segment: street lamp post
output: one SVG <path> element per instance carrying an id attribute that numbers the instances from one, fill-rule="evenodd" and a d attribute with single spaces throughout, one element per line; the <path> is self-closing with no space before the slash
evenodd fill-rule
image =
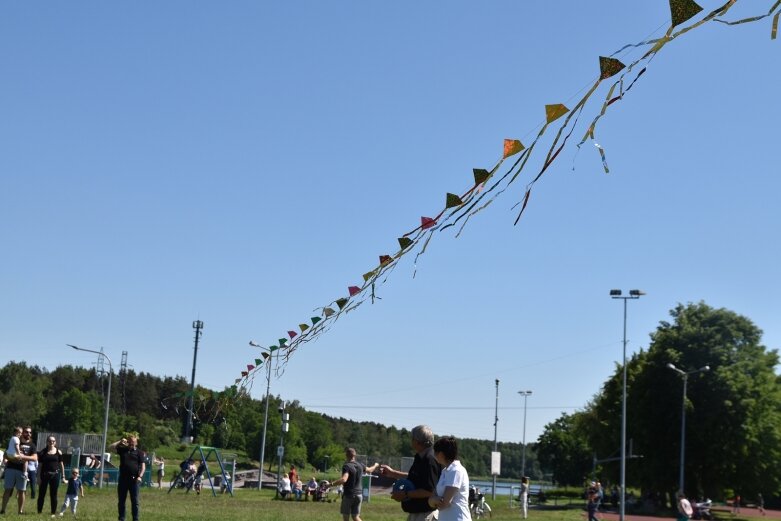
<path id="1" fill-rule="evenodd" d="M 109 375 L 104 418 L 104 427 L 99 481 L 99 488 L 103 488 L 103 484 L 105 464 L 105 458 L 107 442 L 107 438 L 110 398 L 112 377 L 113 367 L 110 359 L 104 352 L 83 348 L 81 348 L 74 345 L 66 344 L 68 346 L 76 350 L 98 354 L 100 356 L 104 357 L 109 364 Z"/>
<path id="2" fill-rule="evenodd" d="M 518 391 L 519 395 L 523 396 L 524 400 L 524 418 L 523 422 L 522 457 L 522 469 L 521 478 L 525 477 L 526 447 L 525 434 L 526 436 L 526 422 L 527 402 L 528 396 L 532 395 L 532 390 L 527 390 L 525 391 Z"/>
<path id="3" fill-rule="evenodd" d="M 625 517 L 626 475 L 626 422 L 627 412 L 626 408 L 627 402 L 627 373 L 626 352 L 627 340 L 626 336 L 627 322 L 627 301 L 631 299 L 637 299 L 646 293 L 636 289 L 629 290 L 629 296 L 622 296 L 622 291 L 619 289 L 611 289 L 610 294 L 611 298 L 623 300 L 623 353 L 622 357 L 623 371 L 622 396 L 621 437 L 620 480 L 620 499 L 619 520 L 624 521 Z"/>
<path id="4" fill-rule="evenodd" d="M 685 442 L 686 410 L 687 384 L 689 376 L 701 372 L 706 372 L 710 370 L 710 366 L 706 365 L 698 369 L 690 371 L 684 371 L 678 368 L 673 363 L 668 363 L 667 367 L 676 372 L 683 377 L 683 395 L 682 402 L 681 425 L 680 458 L 679 481 L 679 491 L 684 492 L 684 474 L 685 452 Z"/>
<path id="5" fill-rule="evenodd" d="M 269 355 L 266 359 L 267 368 L 267 385 L 265 401 L 265 409 L 263 431 L 261 445 L 260 461 L 258 479 L 258 490 L 262 490 L 262 486 L 264 467 L 264 463 L 266 440 L 268 417 L 270 391 L 271 369 L 271 363 L 272 353 L 271 349 L 262 346 L 251 340 L 248 345 L 269 351 Z"/>
<path id="6" fill-rule="evenodd" d="M 284 452 L 284 436 L 289 427 L 289 413 L 286 412 L 286 402 L 283 401 L 279 409 L 282 419 L 281 425 L 280 442 L 277 453 L 278 457 L 277 488 L 276 489 L 275 498 L 277 498 L 279 494 L 279 488 Z"/>
<path id="7" fill-rule="evenodd" d="M 495 410 L 494 433 L 494 442 L 492 458 L 494 453 L 495 455 L 498 451 L 497 435 L 498 419 L 498 407 L 499 385 L 500 380 L 497 378 L 495 381 L 496 394 L 495 401 Z M 492 500 L 496 499 L 497 473 L 492 469 L 493 478 L 492 485 Z"/>

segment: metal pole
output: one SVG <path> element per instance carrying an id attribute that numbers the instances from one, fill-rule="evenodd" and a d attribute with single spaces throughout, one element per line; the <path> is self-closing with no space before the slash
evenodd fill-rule
<path id="1" fill-rule="evenodd" d="M 498 448 L 497 441 L 498 412 L 498 401 L 499 379 L 496 379 L 495 382 L 496 393 L 495 404 L 495 411 L 494 434 L 494 444 L 493 451 L 497 452 Z M 497 475 L 493 472 L 492 493 L 492 500 L 496 500 L 496 491 Z"/>
<path id="2" fill-rule="evenodd" d="M 106 397 L 106 401 L 104 419 L 104 427 L 102 447 L 99 483 L 99 488 L 103 488 L 103 482 L 105 466 L 105 458 L 107 442 L 108 423 L 110 403 L 110 395 L 111 391 L 113 367 L 110 359 L 106 354 L 101 351 L 97 351 L 78 347 L 70 344 L 65 344 L 76 350 L 94 353 L 105 358 L 108 362 L 110 367 L 109 372 L 108 387 Z"/>
<path id="3" fill-rule="evenodd" d="M 632 299 L 637 299 L 646 293 L 637 289 L 630 290 L 628 296 L 622 296 L 622 290 L 614 289 L 609 291 L 612 299 L 623 299 L 623 342 L 622 359 L 623 371 L 622 394 L 621 433 L 620 478 L 620 497 L 619 520 L 624 521 L 625 517 L 626 481 L 626 429 L 627 407 L 627 363 L 626 358 L 627 336 L 627 300 Z"/>
<path id="4" fill-rule="evenodd" d="M 625 517 L 626 479 L 626 427 L 627 405 L 627 375 L 626 352 L 627 340 L 626 336 L 627 326 L 627 298 L 623 298 L 623 374 L 622 397 L 621 439 L 620 481 L 620 506 L 619 517 L 620 521 L 624 521 Z"/>
<path id="5" fill-rule="evenodd" d="M 194 397 L 194 390 L 196 369 L 197 355 L 199 339 L 203 325 L 203 321 L 197 320 L 193 322 L 193 327 L 196 331 L 195 334 L 194 355 L 190 390 L 189 397 L 189 401 L 187 421 L 185 428 L 184 439 L 185 437 L 185 443 L 189 443 L 191 440 L 193 415 Z"/>
<path id="6" fill-rule="evenodd" d="M 279 494 L 279 487 L 281 475 L 281 471 L 283 459 L 284 449 L 284 436 L 286 429 L 286 402 L 283 401 L 280 410 L 282 419 L 281 426 L 280 440 L 280 444 L 278 448 L 278 460 L 277 483 L 275 494 L 275 498 L 278 498 Z"/>
<path id="7" fill-rule="evenodd" d="M 675 371 L 683 377 L 683 387 L 681 415 L 681 430 L 680 453 L 679 484 L 679 491 L 684 493 L 685 463 L 685 443 L 686 421 L 686 405 L 688 377 L 693 374 L 709 371 L 710 367 L 706 365 L 696 370 L 690 371 L 684 371 L 678 368 L 673 363 L 668 363 L 667 367 Z"/>
<path id="8" fill-rule="evenodd" d="M 680 466 L 679 473 L 679 491 L 684 492 L 684 473 L 685 451 L 685 437 L 686 415 L 686 409 L 685 405 L 687 392 L 687 384 L 689 373 L 684 374 L 683 385 L 682 413 L 681 428 Z"/>
<path id="9" fill-rule="evenodd" d="M 268 418 L 270 389 L 271 371 L 271 355 L 267 360 L 268 367 L 267 368 L 267 390 L 266 390 L 264 422 L 263 433 L 262 437 L 260 459 L 258 489 L 262 490 L 262 483 L 264 468 L 264 463 L 266 439 Z"/>
<path id="10" fill-rule="evenodd" d="M 521 476 L 522 478 L 526 476 L 525 472 L 526 452 L 526 437 L 525 439 L 526 431 L 527 405 L 527 400 L 528 396 L 532 394 L 532 391 L 520 391 L 519 393 L 523 395 L 524 399 L 524 409 L 523 432 L 523 438 L 522 442 L 523 446 L 522 451 L 522 471 Z"/>

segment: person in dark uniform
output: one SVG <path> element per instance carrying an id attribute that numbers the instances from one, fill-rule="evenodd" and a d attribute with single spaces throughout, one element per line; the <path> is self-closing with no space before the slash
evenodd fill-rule
<path id="1" fill-rule="evenodd" d="M 139 492 L 145 468 L 145 454 L 137 448 L 138 440 L 136 436 L 130 435 L 110 445 L 110 450 L 116 450 L 120 460 L 118 483 L 118 521 L 125 521 L 127 496 L 130 495 L 132 520 L 139 521 Z"/>
<path id="2" fill-rule="evenodd" d="M 433 495 L 441 473 L 441 467 L 435 457 L 432 447 L 434 443 L 434 437 L 430 428 L 424 425 L 413 427 L 411 445 L 416 454 L 413 463 L 408 473 L 395 470 L 387 465 L 381 465 L 381 474 L 397 479 L 407 478 L 414 484 L 414 490 L 401 490 L 392 492 L 391 497 L 395 500 L 401 502 L 402 510 L 408 514 L 407 521 L 432 521 L 437 519 L 437 510 L 429 505 L 428 498 Z"/>

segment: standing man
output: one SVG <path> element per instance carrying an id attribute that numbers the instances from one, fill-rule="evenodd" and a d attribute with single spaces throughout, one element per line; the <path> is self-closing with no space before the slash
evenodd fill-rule
<path id="1" fill-rule="evenodd" d="M 432 521 L 438 519 L 438 511 L 429 505 L 428 498 L 433 496 L 441 473 L 441 467 L 436 459 L 432 448 L 434 441 L 434 437 L 430 428 L 424 424 L 412 428 L 412 436 L 411 445 L 415 453 L 414 461 L 408 473 L 395 470 L 386 465 L 382 465 L 381 470 L 382 474 L 396 479 L 407 478 L 413 483 L 415 490 L 392 491 L 391 497 L 395 500 L 401 502 L 402 510 L 408 514 L 407 521 Z"/>
<path id="2" fill-rule="evenodd" d="M 360 514 L 362 498 L 362 477 L 364 472 L 371 473 L 379 467 L 379 462 L 367 467 L 361 463 L 356 461 L 356 452 L 354 448 L 345 448 L 345 455 L 347 460 L 342 469 L 342 476 L 330 484 L 335 487 L 340 484 L 344 484 L 344 490 L 341 501 L 340 511 L 343 517 L 343 521 L 349 521 L 350 517 L 355 521 L 361 521 Z"/>
<path id="3" fill-rule="evenodd" d="M 27 464 L 27 471 L 28 481 L 31 493 L 31 499 L 36 499 L 37 472 L 38 468 L 37 451 L 34 443 L 32 445 L 34 448 L 34 453 L 37 457 L 33 460 L 29 460 Z M 31 444 L 32 442 L 32 430 L 31 426 L 26 426 L 23 432 L 23 439 L 27 439 Z"/>
<path id="4" fill-rule="evenodd" d="M 0 510 L 0 514 L 5 514 L 5 509 L 11 496 L 16 488 L 16 501 L 19 508 L 19 513 L 24 515 L 24 508 L 25 492 L 27 489 L 27 476 L 25 473 L 25 463 L 38 461 L 37 448 L 32 438 L 33 432 L 32 427 L 26 427 L 22 430 L 22 434 L 19 438 L 19 457 L 14 461 L 8 461 L 5 468 L 3 500 L 3 506 Z"/>
<path id="5" fill-rule="evenodd" d="M 8 461 L 6 467 L 4 478 L 4 492 L 2 500 L 2 507 L 0 510 L 0 514 L 4 514 L 8 503 L 15 488 L 17 491 L 17 496 L 18 510 L 19 514 L 24 514 L 24 507 L 27 483 L 27 477 L 25 471 L 25 462 L 38 462 L 36 445 L 32 440 L 32 430 L 29 426 L 23 429 L 19 445 L 20 453 L 15 461 Z"/>
<path id="6" fill-rule="evenodd" d="M 130 493 L 132 521 L 139 521 L 139 492 L 145 468 L 145 457 L 143 452 L 137 448 L 138 440 L 136 436 L 130 435 L 129 436 L 111 444 L 109 449 L 116 450 L 120 460 L 118 484 L 118 521 L 125 521 L 126 511 L 126 498 Z"/>

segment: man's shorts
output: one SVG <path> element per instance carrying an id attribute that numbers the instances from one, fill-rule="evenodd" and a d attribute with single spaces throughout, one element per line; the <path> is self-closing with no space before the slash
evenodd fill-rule
<path id="1" fill-rule="evenodd" d="M 362 495 L 343 495 L 341 503 L 340 512 L 343 516 L 348 515 L 354 517 L 359 515 L 361 509 Z"/>
<path id="2" fill-rule="evenodd" d="M 7 490 L 15 488 L 19 491 L 25 491 L 27 486 L 27 481 L 25 478 L 24 472 L 16 469 L 6 468 L 4 476 L 4 489 Z"/>
<path id="3" fill-rule="evenodd" d="M 409 513 L 407 519 L 409 521 L 438 521 L 438 510 L 433 510 L 435 511 L 420 513 Z"/>

